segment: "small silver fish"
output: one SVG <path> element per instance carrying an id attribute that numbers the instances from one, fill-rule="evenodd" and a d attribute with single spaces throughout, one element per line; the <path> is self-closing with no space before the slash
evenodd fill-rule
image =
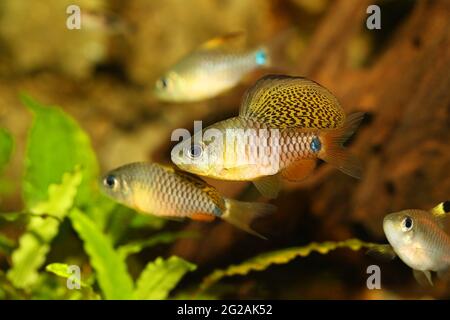
<path id="1" fill-rule="evenodd" d="M 445 230 L 450 208 L 450 200 L 440 204 L 429 211 L 412 209 L 389 214 L 384 218 L 383 225 L 384 232 L 395 254 L 406 264 L 413 269 L 416 280 L 420 283 L 424 284 L 423 277 L 424 275 L 432 286 L 431 271 L 438 273 L 438 276 L 443 277 L 450 271 L 450 234 Z"/>
<path id="2" fill-rule="evenodd" d="M 271 62 L 271 58 L 269 50 L 267 46 L 262 46 L 255 49 L 247 50 L 243 49 L 236 45 L 236 42 L 241 39 L 244 34 L 243 32 L 235 32 L 219 37 L 211 39 L 192 52 L 181 59 L 157 80 L 154 87 L 154 93 L 159 100 L 169 102 L 191 102 L 198 101 L 214 97 L 222 93 L 238 84 L 244 76 L 257 69 L 270 66 Z"/>

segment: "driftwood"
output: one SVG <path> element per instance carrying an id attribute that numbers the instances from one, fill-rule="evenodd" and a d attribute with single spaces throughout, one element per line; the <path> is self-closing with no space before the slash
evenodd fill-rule
<path id="1" fill-rule="evenodd" d="M 187 229 L 200 229 L 209 241 L 182 240 L 174 245 L 171 252 L 198 263 L 215 265 L 238 261 L 242 258 L 271 248 L 292 246 L 311 241 L 330 240 L 341 240 L 355 236 L 364 237 L 368 240 L 386 241 L 382 233 L 382 218 L 388 213 L 408 208 L 429 208 L 440 202 L 450 198 L 450 129 L 450 21 L 449 17 L 450 5 L 449 1 L 418 1 L 368 67 L 354 70 L 345 63 L 349 42 L 365 27 L 366 9 L 370 1 L 336 1 L 323 18 L 299 63 L 298 73 L 310 77 L 334 92 L 347 112 L 364 111 L 368 114 L 365 121 L 352 140 L 349 147 L 361 160 L 365 169 L 364 177 L 359 181 L 344 175 L 328 165 L 321 165 L 312 176 L 300 183 L 285 185 L 285 191 L 273 202 L 280 208 L 276 214 L 256 226 L 272 240 L 265 243 L 247 236 L 224 223 L 206 226 L 193 222 Z M 212 182 L 221 187 L 222 183 Z M 299 239 L 295 244 L 291 239 Z M 234 257 L 231 261 L 224 258 Z"/>

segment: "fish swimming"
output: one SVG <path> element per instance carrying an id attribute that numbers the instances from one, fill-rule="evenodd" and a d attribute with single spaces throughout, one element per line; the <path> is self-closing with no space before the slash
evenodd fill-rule
<path id="1" fill-rule="evenodd" d="M 272 204 L 243 202 L 225 198 L 214 188 L 198 177 L 172 168 L 157 164 L 141 163 L 132 163 L 120 167 L 107 173 L 102 179 L 101 188 L 104 193 L 119 203 L 143 213 L 169 218 L 188 218 L 201 221 L 212 221 L 216 218 L 220 218 L 249 233 L 264 238 L 249 227 L 252 221 L 259 216 L 274 212 L 276 208 Z"/>
<path id="2" fill-rule="evenodd" d="M 431 272 L 437 272 L 438 276 L 443 277 L 450 271 L 450 236 L 448 231 L 448 227 L 450 207 L 450 201 L 445 201 L 429 211 L 412 209 L 389 214 L 384 218 L 383 225 L 384 232 L 390 245 L 386 245 L 374 249 L 380 251 L 384 251 L 384 255 L 397 256 L 407 265 L 412 268 L 416 279 L 420 283 L 424 284 L 423 275 L 432 286 Z"/>
<path id="3" fill-rule="evenodd" d="M 363 118 L 364 113 L 354 113 L 347 117 L 336 98 L 326 89 L 315 82 L 305 78 L 279 75 L 269 75 L 258 80 L 254 86 L 248 90 L 242 102 L 239 116 L 216 123 L 175 145 L 171 152 L 172 162 L 181 169 L 195 174 L 223 180 L 252 181 L 262 194 L 270 198 L 276 197 L 280 188 L 280 178 L 292 181 L 302 180 L 314 170 L 317 159 L 321 159 L 335 166 L 346 174 L 357 178 L 361 177 L 361 169 L 357 160 L 343 147 L 343 143 L 354 133 Z"/>
<path id="4" fill-rule="evenodd" d="M 268 46 L 263 46 L 253 49 L 243 49 L 240 41 L 245 34 L 242 32 L 235 32 L 219 37 L 211 39 L 189 54 L 182 58 L 159 78 L 155 84 L 153 92 L 159 100 L 169 102 L 190 102 L 199 101 L 214 97 L 230 89 L 239 83 L 243 77 L 255 70 L 261 68 L 265 68 L 271 66 L 271 51 Z"/>

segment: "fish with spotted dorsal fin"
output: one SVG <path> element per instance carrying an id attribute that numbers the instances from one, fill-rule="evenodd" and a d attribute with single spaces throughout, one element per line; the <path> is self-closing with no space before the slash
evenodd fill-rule
<path id="1" fill-rule="evenodd" d="M 314 170 L 317 159 L 321 159 L 333 165 L 346 174 L 357 178 L 361 177 L 361 168 L 358 161 L 342 146 L 356 130 L 363 118 L 364 113 L 354 113 L 347 117 L 336 98 L 325 88 L 313 81 L 305 78 L 280 75 L 269 75 L 262 78 L 246 93 L 238 116 L 216 123 L 205 129 L 194 134 L 194 136 L 177 144 L 172 151 L 172 162 L 181 169 L 196 174 L 224 180 L 252 181 L 262 194 L 270 198 L 276 197 L 280 189 L 282 179 L 293 181 L 302 180 Z"/>
<path id="2" fill-rule="evenodd" d="M 115 169 L 104 175 L 100 183 L 101 189 L 107 196 L 124 205 L 143 213 L 171 219 L 179 219 L 188 218 L 200 221 L 212 221 L 216 218 L 222 219 L 245 231 L 262 238 L 265 238 L 249 227 L 252 221 L 258 217 L 275 211 L 275 206 L 265 203 L 243 202 L 223 197 L 217 190 L 198 177 L 169 167 L 153 163 L 131 163 Z"/>

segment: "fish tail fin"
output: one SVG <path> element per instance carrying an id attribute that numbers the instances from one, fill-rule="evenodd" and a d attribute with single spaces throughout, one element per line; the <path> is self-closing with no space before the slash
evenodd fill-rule
<path id="1" fill-rule="evenodd" d="M 293 34 L 294 28 L 292 28 L 282 31 L 272 39 L 263 45 L 257 48 L 254 52 L 255 61 L 258 66 L 266 68 L 271 68 L 275 67 L 281 70 L 286 70 L 288 66 L 282 66 L 281 62 L 285 60 L 285 49 L 290 38 L 291 39 Z"/>
<path id="2" fill-rule="evenodd" d="M 250 226 L 253 221 L 258 218 L 275 212 L 276 208 L 274 205 L 265 203 L 247 202 L 243 202 L 235 200 L 229 199 L 225 199 L 226 208 L 225 213 L 220 217 L 223 219 L 233 225 L 247 232 L 263 239 L 268 239 L 250 228 Z"/>
<path id="3" fill-rule="evenodd" d="M 351 176 L 359 179 L 362 175 L 362 171 L 361 166 L 357 158 L 354 157 L 349 151 L 345 149 L 343 145 L 354 133 L 360 124 L 364 116 L 364 112 L 359 112 L 349 115 L 344 125 L 340 128 L 330 130 L 326 132 L 322 136 L 324 147 L 320 152 L 318 156 L 323 160 L 335 166 L 343 172 Z"/>

